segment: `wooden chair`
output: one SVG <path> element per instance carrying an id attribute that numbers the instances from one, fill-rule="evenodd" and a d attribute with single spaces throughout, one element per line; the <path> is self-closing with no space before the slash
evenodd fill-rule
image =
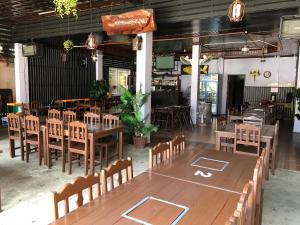
<path id="1" fill-rule="evenodd" d="M 59 110 L 53 109 L 49 109 L 48 112 L 48 119 L 50 119 L 55 118 L 60 120 L 61 118 L 61 112 Z"/>
<path id="2" fill-rule="evenodd" d="M 36 116 L 40 115 L 39 114 L 40 109 L 41 105 L 41 103 L 37 101 L 33 101 L 31 102 L 30 103 L 30 109 L 32 114 Z"/>
<path id="3" fill-rule="evenodd" d="M 252 225 L 254 217 L 253 219 L 254 212 L 253 214 L 254 206 L 254 195 L 253 182 L 252 180 L 248 183 L 246 184 L 243 190 L 243 192 L 238 203 L 236 211 L 235 210 L 234 215 L 237 219 L 239 225 Z"/>
<path id="4" fill-rule="evenodd" d="M 78 159 L 80 160 L 80 155 L 83 155 L 84 159 L 84 175 L 86 176 L 88 172 L 88 159 L 89 155 L 88 140 L 88 131 L 87 124 L 78 121 L 74 121 L 69 123 L 68 130 L 68 154 L 69 170 L 69 174 L 73 173 L 72 172 L 72 157 L 73 153 L 78 155 Z"/>
<path id="5" fill-rule="evenodd" d="M 217 116 L 216 123 L 216 130 L 224 130 L 226 126 L 227 122 L 227 118 L 223 116 L 219 116 L 218 118 Z"/>
<path id="6" fill-rule="evenodd" d="M 233 151 L 234 145 L 234 139 L 229 138 L 225 138 L 223 136 L 220 140 L 220 144 L 219 148 L 220 150 L 224 149 L 227 153 L 228 150 Z M 227 122 L 227 118 L 225 116 L 221 116 L 217 118 L 216 123 L 216 129 L 217 131 L 221 131 L 225 130 Z"/>
<path id="7" fill-rule="evenodd" d="M 278 141 L 279 135 L 278 137 L 279 129 L 279 122 L 277 119 L 275 126 L 275 133 L 273 141 L 272 148 L 270 154 L 270 162 L 272 174 L 275 175 L 276 163 L 276 155 L 278 143 Z"/>
<path id="8" fill-rule="evenodd" d="M 116 150 L 115 154 L 112 155 L 112 157 L 120 155 L 119 154 L 118 150 L 119 150 L 118 142 L 118 138 L 115 137 L 117 136 L 109 136 L 111 137 L 102 138 L 99 143 L 96 143 L 96 147 L 100 147 L 101 148 L 104 155 L 105 164 L 107 167 L 108 163 L 108 149 L 112 146 L 116 145 Z M 108 114 L 103 114 L 102 117 L 102 124 L 107 125 L 116 125 L 120 124 L 120 122 L 119 117 L 114 115 Z"/>
<path id="9" fill-rule="evenodd" d="M 251 155 L 259 156 L 260 152 L 260 140 L 261 128 L 251 124 L 236 124 L 235 127 L 234 149 L 234 153 L 244 154 Z M 244 151 L 243 149 L 237 149 L 242 145 L 244 147 Z"/>
<path id="10" fill-rule="evenodd" d="M 40 121 L 39 117 L 31 115 L 27 115 L 29 116 L 25 116 L 25 124 L 24 131 L 26 151 L 26 162 L 29 162 L 29 153 L 34 149 L 30 149 L 30 145 L 35 146 L 38 152 L 39 164 L 40 166 L 42 163 L 43 152 L 42 149 L 42 136 L 40 130 Z"/>
<path id="11" fill-rule="evenodd" d="M 114 181 L 114 175 L 118 175 L 117 176 L 118 185 L 125 183 L 123 182 L 122 171 L 125 170 L 126 176 L 126 182 L 132 179 L 133 177 L 133 169 L 132 160 L 129 156 L 126 161 L 126 159 L 117 160 L 111 165 L 107 168 L 103 169 L 101 172 L 101 178 L 102 190 L 102 194 L 106 193 L 108 190 L 108 184 L 107 179 L 111 180 L 110 181 L 110 190 L 114 189 L 115 188 Z"/>
<path id="12" fill-rule="evenodd" d="M 169 142 L 170 144 L 170 155 L 173 156 L 179 155 L 183 153 L 184 153 L 185 149 L 185 136 L 183 135 L 179 135 L 174 138 L 174 139 Z"/>
<path id="13" fill-rule="evenodd" d="M 243 123 L 246 124 L 252 124 L 258 126 L 262 126 L 263 122 L 263 118 L 261 118 L 254 116 L 250 116 L 248 117 L 243 117 Z"/>
<path id="14" fill-rule="evenodd" d="M 15 150 L 20 148 L 21 152 L 21 159 L 24 160 L 24 139 L 22 127 L 22 123 L 20 115 L 10 113 L 7 115 L 8 119 L 8 133 L 10 145 L 10 155 L 12 158 L 15 157 Z M 16 140 L 19 141 L 20 145 L 20 147 L 15 147 L 15 142 Z"/>
<path id="15" fill-rule="evenodd" d="M 64 128 L 63 121 L 55 118 L 51 118 L 53 119 L 48 119 L 46 123 L 47 125 L 47 150 L 48 168 L 51 168 L 52 164 L 52 160 L 51 156 L 52 150 L 55 150 L 55 156 L 57 160 L 57 151 L 61 151 L 62 161 L 62 171 L 65 172 L 66 152 L 66 146 L 64 138 Z"/>
<path id="16" fill-rule="evenodd" d="M 101 113 L 101 108 L 97 106 L 93 106 L 91 107 L 90 108 L 90 112 L 100 115 Z"/>
<path id="17" fill-rule="evenodd" d="M 269 166 L 269 152 L 267 152 L 267 149 L 263 149 L 260 157 L 263 163 L 263 174 L 264 180 L 263 178 L 262 188 L 264 188 L 265 180 L 268 180 Z"/>
<path id="18" fill-rule="evenodd" d="M 77 199 L 76 204 L 77 204 L 77 208 L 83 205 L 83 190 L 88 189 L 89 199 L 90 202 L 94 199 L 98 198 L 100 195 L 100 176 L 101 175 L 97 174 L 95 175 L 90 175 L 86 177 L 77 177 L 74 181 L 73 183 L 69 183 L 64 185 L 64 186 L 60 192 L 53 192 L 53 219 L 56 220 L 59 218 L 59 205 L 58 207 L 59 202 L 63 201 L 64 203 L 64 213 L 67 214 L 69 213 L 69 198 L 72 196 L 76 195 Z M 95 194 L 93 197 L 93 186 L 97 187 L 96 188 Z"/>
<path id="19" fill-rule="evenodd" d="M 85 114 L 84 112 L 84 123 L 92 125 L 100 124 L 101 120 L 100 114 L 98 114 L 90 112 L 86 112 Z"/>
<path id="20" fill-rule="evenodd" d="M 77 115 L 76 117 L 76 112 L 71 111 L 67 110 L 68 111 L 63 111 L 63 121 L 67 123 L 69 123 L 73 121 L 76 121 Z"/>
<path id="21" fill-rule="evenodd" d="M 30 104 L 28 103 L 22 103 L 21 108 L 22 116 L 31 115 L 31 111 Z"/>
<path id="22" fill-rule="evenodd" d="M 149 151 L 149 168 L 151 168 L 156 165 L 160 163 L 162 163 L 170 159 L 171 152 L 170 147 L 171 146 L 167 143 L 159 143 L 151 149 Z"/>
<path id="23" fill-rule="evenodd" d="M 257 161 L 254 171 L 253 176 L 254 187 L 255 209 L 253 213 L 254 214 L 253 218 L 254 218 L 253 224 L 257 225 L 260 224 L 262 208 L 262 189 L 264 177 L 263 176 L 263 161 L 260 157 Z"/>

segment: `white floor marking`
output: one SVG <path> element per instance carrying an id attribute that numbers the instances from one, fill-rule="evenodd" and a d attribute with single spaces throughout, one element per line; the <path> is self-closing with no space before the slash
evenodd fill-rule
<path id="1" fill-rule="evenodd" d="M 212 176 L 212 173 L 208 172 L 206 173 L 202 172 L 204 171 L 198 170 L 194 173 L 195 176 L 199 176 L 199 175 L 203 177 L 208 178 Z"/>

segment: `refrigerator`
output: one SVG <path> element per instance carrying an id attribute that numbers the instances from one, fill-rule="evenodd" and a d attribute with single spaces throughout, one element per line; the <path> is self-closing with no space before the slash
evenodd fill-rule
<path id="1" fill-rule="evenodd" d="M 218 74 L 208 74 L 206 75 L 202 74 L 200 75 L 199 84 L 198 101 L 201 102 L 211 103 L 212 105 L 211 104 L 212 115 L 218 115 L 219 113 L 221 102 L 221 96 L 220 98 L 222 82 L 221 81 L 221 76 Z"/>

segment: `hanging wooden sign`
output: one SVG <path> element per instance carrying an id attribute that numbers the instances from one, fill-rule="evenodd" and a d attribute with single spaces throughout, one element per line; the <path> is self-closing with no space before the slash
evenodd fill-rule
<path id="1" fill-rule="evenodd" d="M 101 16 L 102 25 L 104 30 L 105 31 L 106 31 L 108 35 L 123 34 L 136 34 L 155 31 L 156 30 L 156 26 L 154 18 L 154 14 L 153 9 L 139 9 L 141 10 L 137 10 L 117 15 L 111 15 Z"/>

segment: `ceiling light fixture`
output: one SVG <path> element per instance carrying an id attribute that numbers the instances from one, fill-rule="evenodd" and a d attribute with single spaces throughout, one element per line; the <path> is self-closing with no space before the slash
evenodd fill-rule
<path id="1" fill-rule="evenodd" d="M 228 16 L 231 22 L 238 22 L 242 21 L 242 20 L 244 16 L 245 11 L 245 7 L 244 3 L 240 0 L 235 0 L 229 5 L 228 12 Z"/>
<path id="2" fill-rule="evenodd" d="M 38 13 L 38 15 L 43 15 L 50 14 L 56 12 L 53 10 L 49 11 L 47 11 Z"/>

